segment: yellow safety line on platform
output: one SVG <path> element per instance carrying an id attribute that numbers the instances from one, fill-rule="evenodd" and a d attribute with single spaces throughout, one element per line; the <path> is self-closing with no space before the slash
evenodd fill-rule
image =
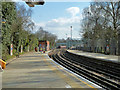
<path id="1" fill-rule="evenodd" d="M 70 73 L 65 70 L 64 69 L 65 72 L 79 80 L 83 83 L 92 88 L 95 88 L 95 90 L 97 89 L 94 87 L 83 81 L 77 77 L 73 74 Z M 57 66 L 60 68 L 63 68 L 58 65 Z"/>
<path id="2" fill-rule="evenodd" d="M 92 88 L 96 88 L 83 81 L 77 77 L 73 74 L 70 73 L 63 69 L 65 72 L 74 77 L 83 83 Z M 58 66 L 58 67 L 62 69 L 62 67 Z"/>
<path id="3" fill-rule="evenodd" d="M 44 59 L 47 65 L 54 71 L 56 72 L 54 73 L 57 73 L 60 77 L 64 79 L 66 83 L 67 82 L 72 88 L 84 88 L 81 86 L 73 80 L 68 77 L 65 75 L 63 74 L 65 73 L 63 73 L 56 68 L 51 65 L 51 64 L 47 62 L 48 58 L 47 60 L 45 59 Z M 42 54 L 42 56 L 43 56 L 43 55 Z M 50 60 L 49 59 L 49 61 L 50 61 Z"/>
<path id="4" fill-rule="evenodd" d="M 77 77 L 73 74 L 72 74 L 69 72 L 63 69 L 61 68 L 63 67 L 61 67 L 55 63 L 52 63 L 55 65 L 59 68 L 63 70 L 67 73 L 75 78 L 88 86 L 95 89 L 95 90 L 99 90 L 94 87 L 83 81 Z"/>

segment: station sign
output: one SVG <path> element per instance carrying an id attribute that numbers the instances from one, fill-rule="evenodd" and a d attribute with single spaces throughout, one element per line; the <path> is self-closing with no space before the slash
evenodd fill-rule
<path id="1" fill-rule="evenodd" d="M 11 48 L 10 53 L 11 57 L 13 54 L 13 44 L 11 44 Z"/>

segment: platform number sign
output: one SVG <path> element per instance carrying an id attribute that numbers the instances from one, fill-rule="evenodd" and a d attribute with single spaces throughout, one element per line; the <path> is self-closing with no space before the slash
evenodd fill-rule
<path id="1" fill-rule="evenodd" d="M 13 53 L 13 44 L 11 44 L 11 50 L 10 54 L 12 57 Z"/>

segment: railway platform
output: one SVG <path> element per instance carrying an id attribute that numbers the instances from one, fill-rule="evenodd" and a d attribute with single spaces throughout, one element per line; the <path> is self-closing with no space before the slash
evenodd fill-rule
<path id="1" fill-rule="evenodd" d="M 93 53 L 81 51 L 75 50 L 67 50 L 67 51 L 72 53 L 75 54 L 88 57 L 100 59 L 108 61 L 116 62 L 120 62 L 120 56 L 112 55 L 108 55 L 97 53 Z"/>
<path id="2" fill-rule="evenodd" d="M 98 88 L 102 88 L 97 85 L 72 72 L 63 67 L 48 57 L 48 52 L 46 53 L 32 52 L 27 54 L 26 54 L 14 60 L 9 63 L 4 71 L 3 73 L 2 71 L 2 86 L 3 90 L 5 89 L 3 88 L 91 88 L 95 89 Z"/>

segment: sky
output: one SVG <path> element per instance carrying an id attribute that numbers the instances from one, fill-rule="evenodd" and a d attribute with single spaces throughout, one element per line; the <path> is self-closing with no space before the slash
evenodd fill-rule
<path id="1" fill-rule="evenodd" d="M 33 10 L 32 16 L 31 18 L 34 23 L 35 23 L 36 27 L 33 32 L 36 32 L 37 31 L 39 27 L 43 27 L 44 30 L 56 35 L 57 35 L 58 39 L 62 39 L 63 38 L 65 39 L 71 36 L 71 30 L 70 26 L 72 26 L 72 38 L 81 38 L 81 35 L 79 35 L 79 31 L 81 30 L 81 26 L 80 26 L 82 18 L 82 13 L 83 9 L 89 6 L 91 4 L 88 2 L 47 2 L 43 5 L 32 7 L 32 12 Z M 26 6 L 27 8 L 29 7 L 27 6 Z"/>

